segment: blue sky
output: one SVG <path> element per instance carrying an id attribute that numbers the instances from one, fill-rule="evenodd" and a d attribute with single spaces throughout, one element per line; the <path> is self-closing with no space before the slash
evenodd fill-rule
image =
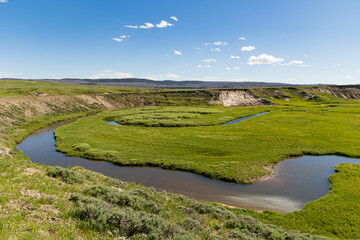
<path id="1" fill-rule="evenodd" d="M 255 81 L 301 83 L 313 84 L 318 83 L 353 84 L 360 83 L 360 62 L 358 58 L 360 54 L 360 1 L 356 0 L 225 0 L 166 0 L 157 1 L 141 0 L 86 0 L 0 0 L 0 78 L 8 77 L 27 78 L 103 78 L 144 77 L 153 79 L 229 81 Z"/>

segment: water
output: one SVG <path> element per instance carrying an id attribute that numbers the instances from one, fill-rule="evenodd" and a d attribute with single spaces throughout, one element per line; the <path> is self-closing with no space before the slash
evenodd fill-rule
<path id="1" fill-rule="evenodd" d="M 90 170 L 102 173 L 102 174 L 125 181 L 135 182 L 147 186 L 152 186 L 158 189 L 178 193 L 200 200 L 210 201 L 235 206 L 257 210 L 272 210 L 285 213 L 301 209 L 305 203 L 315 200 L 327 194 L 329 187 L 328 176 L 335 173 L 334 166 L 343 162 L 352 163 L 360 163 L 359 159 L 354 159 L 335 156 L 307 156 L 285 160 L 276 165 L 275 170 L 275 176 L 267 180 L 248 185 L 235 184 L 214 180 L 198 175 L 186 172 L 164 170 L 159 168 L 139 167 L 120 167 L 108 162 L 94 161 L 73 157 L 67 157 L 63 154 L 56 151 L 55 142 L 53 132 L 60 124 L 37 131 L 22 142 L 16 149 L 23 151 L 25 155 L 31 158 L 32 162 L 48 165 L 65 167 L 72 166 L 81 166 Z"/>
<path id="2" fill-rule="evenodd" d="M 108 121 L 106 122 L 112 125 L 120 126 L 122 125 L 114 121 Z"/>
<path id="3" fill-rule="evenodd" d="M 263 115 L 269 112 L 267 110 L 266 112 L 262 112 L 254 115 L 249 116 L 236 119 L 227 123 L 221 124 L 224 125 L 228 125 L 238 123 L 244 120 L 258 116 Z"/>
<path id="4" fill-rule="evenodd" d="M 253 115 L 249 116 L 236 119 L 227 123 L 221 124 L 222 125 L 228 125 L 238 123 L 244 120 L 258 116 L 268 113 L 268 111 L 264 112 L 263 112 Z M 112 125 L 120 126 L 122 125 L 114 121 L 108 121 L 106 122 Z"/>

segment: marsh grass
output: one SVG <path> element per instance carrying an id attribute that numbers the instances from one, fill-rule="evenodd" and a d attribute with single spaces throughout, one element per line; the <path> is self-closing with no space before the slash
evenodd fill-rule
<path id="1" fill-rule="evenodd" d="M 145 165 L 154 166 L 159 166 L 163 168 L 189 171 L 213 178 L 241 183 L 250 183 L 256 178 L 270 173 L 262 167 L 272 165 L 289 157 L 310 154 L 314 155 L 339 154 L 351 157 L 360 157 L 360 139 L 356 136 L 360 135 L 360 118 L 359 105 L 338 106 L 318 105 L 309 104 L 305 106 L 271 106 L 251 107 L 230 109 L 217 106 L 213 107 L 153 107 L 120 111 L 107 111 L 91 117 L 81 119 L 74 123 L 59 128 L 54 132 L 58 138 L 57 145 L 59 150 L 69 155 L 101 160 L 110 161 L 120 165 L 141 166 Z M 237 118 L 256 114 L 264 111 L 271 111 L 267 114 L 249 119 L 233 125 L 220 126 L 219 124 L 233 120 Z M 130 126 L 114 126 L 106 123 L 103 119 L 114 119 L 123 124 L 130 124 Z M 163 124 L 161 116 L 168 116 L 167 127 L 158 127 Z M 79 144 L 86 145 L 86 150 L 77 150 L 73 148 Z M 184 114 L 191 117 L 181 120 Z M 188 125 L 192 127 L 175 127 Z"/>

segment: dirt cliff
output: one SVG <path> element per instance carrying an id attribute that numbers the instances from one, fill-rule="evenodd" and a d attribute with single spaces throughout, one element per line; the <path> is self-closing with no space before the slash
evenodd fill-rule
<path id="1" fill-rule="evenodd" d="M 213 98 L 210 102 L 210 103 L 215 104 L 221 104 L 226 107 L 252 106 L 261 105 L 269 105 L 273 104 L 273 103 L 267 100 L 260 98 L 257 96 L 253 94 L 253 92 L 247 89 L 235 89 L 233 90 L 221 90 L 213 92 L 214 97 Z"/>

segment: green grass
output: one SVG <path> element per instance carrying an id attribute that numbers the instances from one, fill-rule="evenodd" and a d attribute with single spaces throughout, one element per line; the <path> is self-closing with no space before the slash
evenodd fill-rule
<path id="1" fill-rule="evenodd" d="M 274 164 L 291 156 L 300 156 L 306 154 L 340 154 L 352 157 L 360 157 L 359 139 L 360 109 L 358 105 L 340 106 L 331 107 L 318 105 L 309 105 L 305 107 L 298 107 L 270 106 L 239 108 L 232 109 L 220 107 L 155 107 L 103 112 L 97 115 L 80 119 L 74 123 L 61 127 L 55 131 L 58 149 L 70 155 L 111 161 L 121 165 L 143 165 L 160 166 L 164 168 L 190 171 L 214 178 L 242 183 L 248 183 L 259 177 L 269 173 L 264 167 Z M 249 119 L 237 124 L 223 126 L 217 125 L 237 118 L 255 114 L 268 110 L 272 111 L 264 115 Z M 105 119 L 114 119 L 120 123 L 130 125 L 116 126 L 106 123 Z M 86 144 L 87 148 L 78 148 L 79 144 Z M 171 126 L 197 126 L 195 127 L 169 127 Z M 148 126 L 168 126 L 166 127 L 143 127 Z M 212 126 L 198 126 L 216 124 Z"/>
<path id="2" fill-rule="evenodd" d="M 20 96 L 24 96 L 61 95 L 87 94 L 104 93 L 115 93 L 138 92 L 144 92 L 149 90 L 147 89 L 136 88 L 128 87 L 109 87 L 103 86 L 83 85 L 63 83 L 47 82 L 34 81 L 16 80 L 0 80 L 0 97 L 4 97 L 7 96 L 11 97 Z"/>

